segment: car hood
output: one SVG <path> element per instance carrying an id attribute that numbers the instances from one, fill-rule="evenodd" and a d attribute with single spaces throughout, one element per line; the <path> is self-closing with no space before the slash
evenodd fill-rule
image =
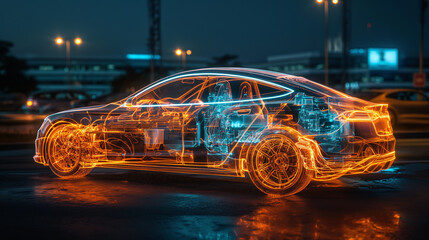
<path id="1" fill-rule="evenodd" d="M 106 115 L 112 112 L 113 111 L 115 111 L 115 113 L 120 113 L 124 111 L 126 111 L 126 109 L 121 107 L 121 104 L 117 102 L 118 103 L 111 103 L 103 105 L 89 106 L 85 107 L 75 108 L 59 112 L 48 116 L 47 118 L 52 121 L 61 118 L 73 118 L 73 116 L 86 114 L 85 115 L 95 114 L 99 115 L 106 114 Z"/>

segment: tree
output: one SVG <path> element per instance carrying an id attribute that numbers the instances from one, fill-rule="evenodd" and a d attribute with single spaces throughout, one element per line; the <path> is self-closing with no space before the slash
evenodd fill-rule
<path id="1" fill-rule="evenodd" d="M 10 55 L 10 48 L 14 46 L 12 43 L 0 40 L 0 90 L 7 92 L 18 92 L 26 94 L 36 90 L 36 83 L 35 79 L 31 77 L 27 77 L 24 72 L 28 67 L 25 61 Z"/>

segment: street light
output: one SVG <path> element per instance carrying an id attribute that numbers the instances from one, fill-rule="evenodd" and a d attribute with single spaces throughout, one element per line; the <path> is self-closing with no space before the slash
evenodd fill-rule
<path id="1" fill-rule="evenodd" d="M 66 39 L 64 42 L 64 39 L 62 37 L 58 37 L 55 39 L 55 43 L 58 45 L 62 45 L 65 41 L 66 47 L 66 53 L 67 71 L 67 83 L 70 88 L 71 83 L 70 80 L 70 42 L 71 42 L 70 39 Z M 78 37 L 74 39 L 74 43 L 77 45 L 81 45 L 82 43 L 82 39 Z"/>
<path id="2" fill-rule="evenodd" d="M 177 56 L 181 56 L 182 62 L 182 69 L 185 70 L 186 68 L 186 57 L 187 55 L 191 55 L 192 51 L 190 50 L 182 51 L 181 49 L 177 49 L 176 48 L 175 53 Z"/>
<path id="3" fill-rule="evenodd" d="M 328 29 L 329 23 L 329 13 L 328 8 L 329 4 L 329 0 L 316 0 L 316 2 L 320 4 L 324 3 L 324 7 L 325 23 L 325 68 L 325 85 L 328 86 L 329 84 L 329 51 L 328 47 L 329 35 L 329 27 Z M 334 4 L 338 4 L 338 0 L 332 0 L 333 5 Z"/>
<path id="4" fill-rule="evenodd" d="M 75 42 L 76 45 L 80 45 L 82 43 L 82 39 L 80 38 L 75 38 L 74 42 Z"/>

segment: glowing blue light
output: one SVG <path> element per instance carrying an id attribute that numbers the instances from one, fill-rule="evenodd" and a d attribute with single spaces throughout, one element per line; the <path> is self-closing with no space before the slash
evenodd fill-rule
<path id="1" fill-rule="evenodd" d="M 398 49 L 380 48 L 369 48 L 368 51 L 368 68 L 372 70 L 396 70 L 398 67 Z"/>
<path id="2" fill-rule="evenodd" d="M 134 60 L 147 60 L 156 59 L 156 60 L 160 59 L 160 55 L 143 54 L 128 54 L 126 55 L 127 59 Z"/>
<path id="3" fill-rule="evenodd" d="M 241 128 L 243 125 L 243 123 L 239 122 L 232 122 L 231 125 L 232 128 Z"/>

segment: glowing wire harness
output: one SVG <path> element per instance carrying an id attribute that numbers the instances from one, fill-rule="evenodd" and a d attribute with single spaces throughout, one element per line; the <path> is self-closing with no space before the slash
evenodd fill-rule
<path id="1" fill-rule="evenodd" d="M 395 142 L 386 105 L 375 104 L 358 99 L 303 78 L 267 71 L 239 68 L 210 68 L 181 73 L 162 79 L 137 92 L 126 99 L 105 105 L 68 110 L 47 117 L 37 135 L 35 161 L 48 166 L 56 175 L 66 178 L 74 178 L 86 175 L 95 167 L 106 167 L 183 173 L 220 175 L 243 177 L 247 171 L 256 187 L 267 194 L 290 195 L 303 190 L 311 180 L 321 181 L 334 179 L 347 174 L 369 173 L 389 168 L 395 158 Z"/>

